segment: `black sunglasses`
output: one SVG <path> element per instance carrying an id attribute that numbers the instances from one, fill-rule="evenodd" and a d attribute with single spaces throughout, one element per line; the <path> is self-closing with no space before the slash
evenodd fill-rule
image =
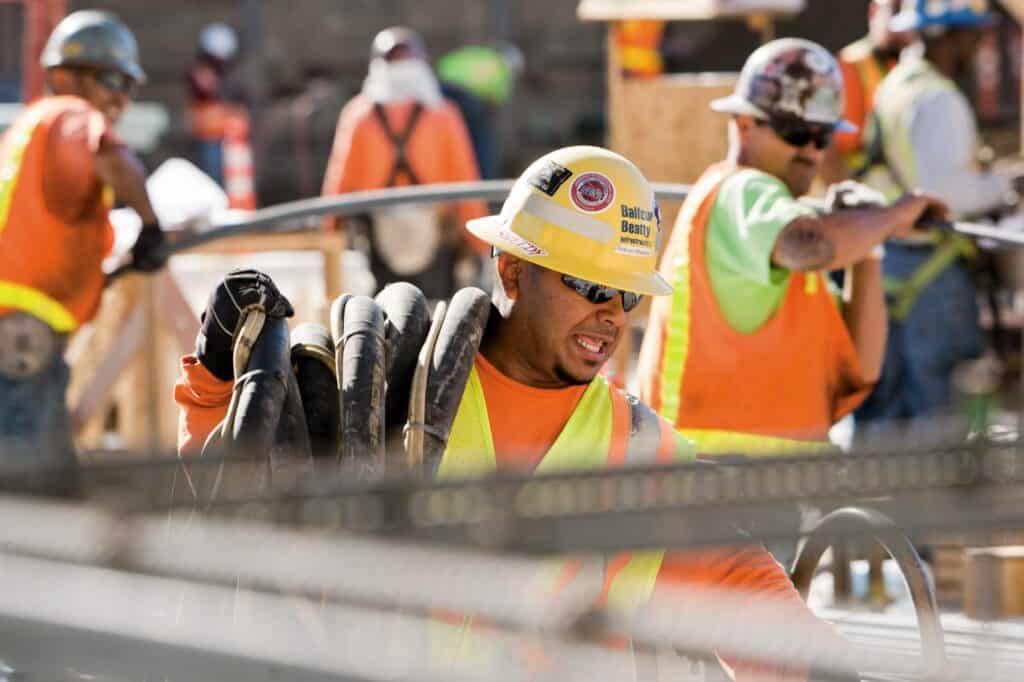
<path id="1" fill-rule="evenodd" d="M 117 71 L 100 70 L 91 72 L 95 80 L 109 90 L 124 94 L 132 98 L 137 91 L 137 84 L 135 80 L 126 74 Z"/>
<path id="2" fill-rule="evenodd" d="M 758 126 L 768 126 L 785 142 L 791 146 L 801 148 L 812 142 L 818 150 L 823 150 L 829 146 L 835 131 L 835 126 L 831 125 L 810 123 L 796 119 L 775 117 L 767 120 L 755 119 Z"/>
<path id="3" fill-rule="evenodd" d="M 639 294 L 605 286 L 568 275 L 564 274 L 561 277 L 562 282 L 576 293 L 585 298 L 592 304 L 602 304 L 611 300 L 616 296 L 621 295 L 623 310 L 629 312 L 637 307 L 644 297 Z"/>

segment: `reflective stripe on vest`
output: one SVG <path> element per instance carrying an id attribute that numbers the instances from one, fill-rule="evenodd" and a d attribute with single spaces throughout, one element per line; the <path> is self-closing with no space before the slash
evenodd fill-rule
<path id="1" fill-rule="evenodd" d="M 72 332 L 78 325 L 72 313 L 62 304 L 39 290 L 23 285 L 11 282 L 0 281 L 0 307 L 16 309 L 32 315 L 42 320 L 59 333 Z M 8 133 L 6 154 L 0 166 L 0 235 L 6 226 L 24 155 L 35 130 L 47 110 L 43 107 L 36 107 L 33 114 Z"/>
<path id="2" fill-rule="evenodd" d="M 837 452 L 837 448 L 830 442 L 805 441 L 753 434 L 748 434 L 722 430 L 702 429 L 682 429 L 683 434 L 697 442 L 699 452 L 703 454 L 749 454 L 766 456 L 771 455 L 786 455 Z"/>
<path id="3" fill-rule="evenodd" d="M 36 289 L 15 283 L 0 281 L 0 308 L 9 308 L 25 312 L 45 322 L 55 331 L 59 333 L 69 333 L 75 330 L 78 324 L 72 313 L 62 304 Z"/>

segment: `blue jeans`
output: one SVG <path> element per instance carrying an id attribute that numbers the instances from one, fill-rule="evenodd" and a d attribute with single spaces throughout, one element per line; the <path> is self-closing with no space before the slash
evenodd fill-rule
<path id="1" fill-rule="evenodd" d="M 78 477 L 77 462 L 72 441 L 70 417 L 65 404 L 65 396 L 70 376 L 70 371 L 61 354 L 57 353 L 49 365 L 35 376 L 25 379 L 15 379 L 0 373 L 0 488 L 30 493 L 67 496 L 77 493 Z M 18 472 L 12 477 L 8 475 L 10 471 Z"/>
<path id="2" fill-rule="evenodd" d="M 882 375 L 872 394 L 855 413 L 859 435 L 887 422 L 942 414 L 951 408 L 952 395 L 951 378 L 955 365 L 980 356 L 984 349 L 984 335 L 979 325 L 976 293 L 964 260 L 958 260 L 939 275 L 920 295 L 907 318 L 899 322 L 891 320 Z M 906 279 L 932 255 L 934 249 L 889 243 L 882 269 L 886 277 Z"/>
<path id="3" fill-rule="evenodd" d="M 197 141 L 197 147 L 199 166 L 201 170 L 221 186 L 224 187 L 223 158 L 223 143 L 219 141 Z"/>

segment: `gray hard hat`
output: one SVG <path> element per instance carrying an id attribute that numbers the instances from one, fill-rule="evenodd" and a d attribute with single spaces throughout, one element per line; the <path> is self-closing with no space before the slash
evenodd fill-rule
<path id="1" fill-rule="evenodd" d="M 44 68 L 65 67 L 84 67 L 116 71 L 125 74 L 139 83 L 145 82 L 146 75 L 139 63 L 138 46 L 133 33 L 122 21 L 112 14 L 94 10 L 81 10 L 69 14 L 53 30 L 41 54 L 40 63 Z"/>
<path id="2" fill-rule="evenodd" d="M 797 38 L 784 38 L 767 43 L 751 54 L 743 68 L 733 95 L 712 101 L 711 108 L 718 112 L 748 115 L 758 118 L 787 117 L 814 123 L 830 125 L 841 131 L 856 131 L 857 127 L 843 119 L 844 105 L 844 86 L 839 64 L 825 48 L 811 41 Z"/>
<path id="3" fill-rule="evenodd" d="M 404 58 L 427 59 L 428 53 L 424 42 L 420 34 L 406 27 L 395 26 L 382 30 L 375 36 L 371 48 L 371 59 L 381 58 L 388 60 Z"/>

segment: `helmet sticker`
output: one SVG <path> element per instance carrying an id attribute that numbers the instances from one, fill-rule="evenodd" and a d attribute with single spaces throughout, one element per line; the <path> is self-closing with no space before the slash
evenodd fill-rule
<path id="1" fill-rule="evenodd" d="M 572 171 L 551 160 L 547 160 L 542 166 L 527 179 L 528 184 L 553 197 L 558 190 L 572 174 Z"/>
<path id="2" fill-rule="evenodd" d="M 577 209 L 589 213 L 598 213 L 604 211 L 613 203 L 615 196 L 615 187 L 609 178 L 601 173 L 587 172 L 576 178 L 571 185 L 570 197 L 573 204 Z"/>
<path id="3" fill-rule="evenodd" d="M 615 252 L 625 255 L 647 257 L 655 254 L 660 236 L 660 212 L 655 202 L 653 211 L 637 206 L 620 205 L 621 217 L 618 245 Z"/>
<path id="4" fill-rule="evenodd" d="M 535 257 L 544 257 L 548 255 L 548 252 L 539 246 L 517 234 L 505 229 L 503 229 L 497 232 L 497 237 L 510 243 L 528 256 Z"/>

